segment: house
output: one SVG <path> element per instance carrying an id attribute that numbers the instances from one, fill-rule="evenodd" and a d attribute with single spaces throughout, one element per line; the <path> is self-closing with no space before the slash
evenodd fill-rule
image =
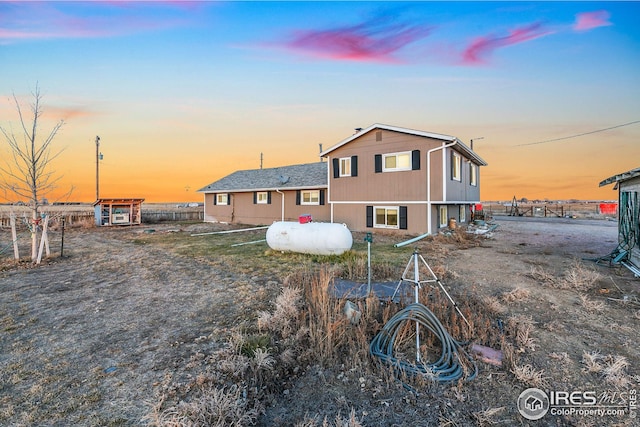
<path id="1" fill-rule="evenodd" d="M 254 224 L 269 224 L 275 220 L 297 220 L 300 215 L 310 214 L 314 221 L 346 223 L 351 231 L 388 231 L 409 234 L 434 233 L 454 221 L 462 223 L 469 221 L 472 207 L 480 201 L 480 167 L 488 164 L 456 137 L 381 124 L 375 124 L 354 134 L 319 154 L 328 162 L 235 172 L 199 190 L 205 195 L 205 221 Z"/>
<path id="2" fill-rule="evenodd" d="M 374 124 L 365 129 L 358 129 L 356 133 L 320 154 L 329 160 L 328 199 L 331 221 L 347 223 L 352 230 L 363 231 L 373 229 L 402 230 L 410 234 L 433 233 L 450 224 L 451 219 L 462 224 L 470 220 L 471 207 L 480 202 L 480 166 L 487 166 L 486 162 L 456 137 L 381 124 Z"/>
<path id="3" fill-rule="evenodd" d="M 618 225 L 618 251 L 621 259 L 625 258 L 635 266 L 629 269 L 640 271 L 640 232 L 640 167 L 610 177 L 600 182 L 599 185 L 601 187 L 615 183 L 614 190 L 618 189 L 618 210 L 619 214 Z"/>
<path id="4" fill-rule="evenodd" d="M 298 220 L 301 215 L 311 215 L 312 220 L 326 222 L 330 221 L 329 208 L 326 202 L 327 176 L 327 165 L 323 162 L 286 166 L 271 168 L 237 171 L 198 190 L 204 194 L 204 222 L 213 222 L 251 224 L 270 224 L 277 220 L 285 221 Z"/>

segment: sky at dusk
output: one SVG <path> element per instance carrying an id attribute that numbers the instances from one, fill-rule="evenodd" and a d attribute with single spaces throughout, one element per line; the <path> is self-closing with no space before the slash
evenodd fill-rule
<path id="1" fill-rule="evenodd" d="M 0 1 L 0 127 L 19 132 L 14 95 L 27 109 L 37 84 L 46 113 L 39 131 L 44 136 L 59 119 L 66 122 L 54 140 L 53 151 L 63 150 L 53 163 L 61 195 L 73 187 L 69 201 L 95 201 L 96 136 L 100 135 L 100 197 L 144 197 L 148 202 L 203 201 L 200 188 L 236 170 L 259 168 L 262 152 L 264 168 L 318 161 L 319 143 L 326 149 L 352 135 L 356 128 L 378 123 L 455 136 L 469 145 L 472 138 L 476 152 L 490 164 L 480 170 L 482 200 L 541 199 L 616 199 L 612 186 L 598 188 L 600 180 L 640 166 L 640 2 L 188 2 L 70 1 L 64 2 Z M 6 142 L 1 139 L 0 155 L 6 158 Z"/>

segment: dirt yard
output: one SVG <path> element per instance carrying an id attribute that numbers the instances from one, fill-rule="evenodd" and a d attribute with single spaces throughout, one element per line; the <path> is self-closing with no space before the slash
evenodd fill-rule
<path id="1" fill-rule="evenodd" d="M 53 231 L 52 257 L 36 268 L 24 261 L 15 266 L 6 250 L 0 257 L 0 426 L 131 426 L 158 423 L 153 414 L 167 395 L 178 401 L 214 366 L 210 358 L 226 345 L 234 331 L 255 324 L 258 311 L 268 309 L 285 282 L 292 264 L 280 263 L 269 270 L 262 267 L 261 257 L 271 257 L 264 242 L 230 250 L 242 263 L 220 255 L 220 246 L 208 253 L 207 245 L 215 246 L 214 238 L 199 239 L 191 233 L 219 230 L 224 226 L 207 224 L 167 224 L 127 228 L 75 229 L 64 232 L 64 257 L 58 257 L 61 233 Z M 639 426 L 628 406 L 640 385 L 640 348 L 638 341 L 640 280 L 626 270 L 580 260 L 608 254 L 618 243 L 615 221 L 550 218 L 496 217 L 494 235 L 463 246 L 443 236 L 401 249 L 400 259 L 408 259 L 415 246 L 430 260 L 438 260 L 447 287 L 461 306 L 465 295 L 473 294 L 491 315 L 492 329 L 512 331 L 501 368 L 478 361 L 479 377 L 469 382 L 427 385 L 415 394 L 372 368 L 362 373 L 344 366 L 304 366 L 272 388 L 253 421 L 255 425 L 317 425 L 351 415 L 357 426 L 444 426 L 505 425 Z M 519 414 L 516 405 L 519 394 L 530 386 L 549 391 L 595 392 L 600 403 L 622 404 L 627 409 L 612 415 L 548 414 L 540 421 L 528 421 Z M 355 251 L 366 251 L 361 234 L 355 234 Z M 10 231 L 1 229 L 0 248 L 10 242 Z M 246 241 L 263 238 L 258 230 L 242 237 Z M 203 245 L 203 251 L 191 252 L 190 245 Z M 372 249 L 386 240 L 376 237 Z"/>

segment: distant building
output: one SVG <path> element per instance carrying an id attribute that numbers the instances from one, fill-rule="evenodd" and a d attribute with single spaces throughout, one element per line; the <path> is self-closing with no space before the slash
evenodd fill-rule
<path id="1" fill-rule="evenodd" d="M 600 187 L 615 183 L 614 190 L 618 189 L 618 210 L 619 214 L 618 225 L 618 239 L 619 243 L 617 251 L 633 264 L 632 270 L 640 271 L 640 237 L 640 167 L 610 177 L 600 182 Z"/>

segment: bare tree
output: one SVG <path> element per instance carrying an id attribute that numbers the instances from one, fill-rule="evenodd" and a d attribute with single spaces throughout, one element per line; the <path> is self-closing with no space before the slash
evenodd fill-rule
<path id="1" fill-rule="evenodd" d="M 9 130 L 0 125 L 0 129 L 8 145 L 10 155 L 5 158 L 4 165 L 0 165 L 0 171 L 3 175 L 0 179 L 0 189 L 4 190 L 4 196 L 8 201 L 11 194 L 20 200 L 27 199 L 31 213 L 31 221 L 30 225 L 32 245 L 32 260 L 35 261 L 37 257 L 37 226 L 40 220 L 39 211 L 43 198 L 56 189 L 56 182 L 62 177 L 56 177 L 51 167 L 52 160 L 60 154 L 62 150 L 52 153 L 52 143 L 57 133 L 64 124 L 63 120 L 58 121 L 45 138 L 40 138 L 38 132 L 39 122 L 43 115 L 42 98 L 39 88 L 37 84 L 33 94 L 33 101 L 30 105 L 32 119 L 30 123 L 31 116 L 25 117 L 22 106 L 14 93 L 13 98 L 20 122 L 20 129 L 16 135 L 11 124 Z"/>

